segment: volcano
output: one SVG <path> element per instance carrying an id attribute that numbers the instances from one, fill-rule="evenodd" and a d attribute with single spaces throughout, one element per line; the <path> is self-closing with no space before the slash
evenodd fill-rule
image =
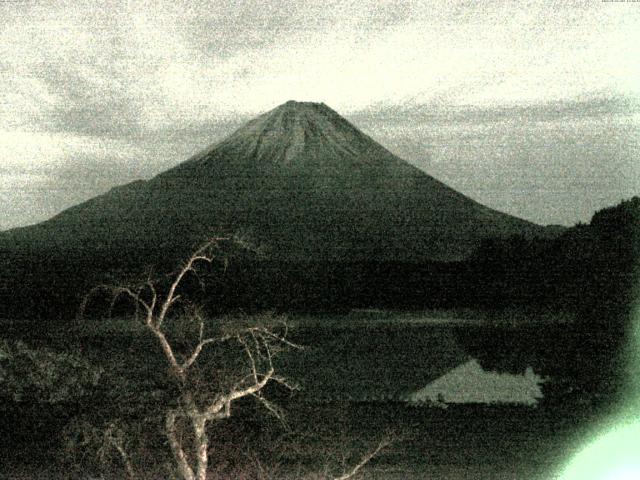
<path id="1" fill-rule="evenodd" d="M 470 255 L 484 237 L 531 236 L 544 235 L 545 228 L 484 206 L 456 191 L 394 155 L 324 104 L 290 101 L 250 121 L 228 137 L 175 167 L 149 180 L 129 183 L 69 209 L 43 223 L 3 233 L 5 242 L 64 250 L 75 249 L 105 249 L 117 252 L 132 248 L 158 252 L 182 250 L 215 233 L 234 233 L 261 247 L 269 259 L 291 261 L 395 261 L 460 260 Z"/>

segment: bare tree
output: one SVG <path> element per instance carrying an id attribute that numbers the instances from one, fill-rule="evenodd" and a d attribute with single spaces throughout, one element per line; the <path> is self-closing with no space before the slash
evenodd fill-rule
<path id="1" fill-rule="evenodd" d="M 233 403 L 245 397 L 253 397 L 284 423 L 283 411 L 263 396 L 262 391 L 271 381 L 291 390 L 297 387 L 275 371 L 274 358 L 285 348 L 302 348 L 288 339 L 287 322 L 271 316 L 211 324 L 200 307 L 189 302 L 186 296 L 185 279 L 193 277 L 205 287 L 198 267 L 220 260 L 227 264 L 219 246 L 231 240 L 223 236 L 211 239 L 199 248 L 173 273 L 163 277 L 147 279 L 137 284 L 115 285 L 101 285 L 95 288 L 85 297 L 80 309 L 81 317 L 96 292 L 108 291 L 111 313 L 122 298 L 133 303 L 135 312 L 132 319 L 141 323 L 159 345 L 169 376 L 177 386 L 176 398 L 161 402 L 159 414 L 163 415 L 164 433 L 173 457 L 173 470 L 180 480 L 207 480 L 211 449 L 207 427 L 213 422 L 230 418 Z M 124 467 L 130 480 L 142 477 L 136 469 L 133 455 L 128 452 L 126 426 L 111 421 L 92 435 L 100 446 L 98 456 L 103 459 L 114 455 Z M 340 480 L 355 478 L 366 464 L 392 442 L 385 439 L 349 468 L 343 461 L 342 471 L 338 476 L 326 472 L 317 478 Z M 205 354 L 233 347 L 237 368 L 230 368 L 228 364 L 219 365 Z M 266 470 L 259 463 L 258 478 L 267 478 Z M 234 243 L 246 248 L 246 244 L 233 239 Z"/>
<path id="2" fill-rule="evenodd" d="M 232 326 L 213 335 L 206 335 L 207 327 L 203 313 L 200 309 L 183 300 L 180 290 L 185 279 L 189 274 L 199 278 L 197 268 L 199 264 L 209 264 L 219 257 L 219 245 L 228 238 L 213 238 L 194 252 L 169 279 L 168 285 L 163 286 L 161 280 L 149 278 L 137 286 L 98 286 L 92 292 L 107 289 L 111 295 L 111 309 L 122 296 L 133 302 L 136 310 L 135 316 L 154 337 L 160 347 L 170 373 L 177 383 L 179 395 L 175 404 L 167 404 L 164 413 L 164 432 L 172 453 L 178 475 L 182 480 L 206 480 L 209 463 L 209 440 L 207 429 L 208 423 L 230 417 L 233 403 L 242 398 L 251 396 L 257 399 L 272 413 L 281 417 L 281 411 L 260 393 L 269 382 L 276 382 L 291 390 L 294 386 L 275 372 L 273 358 L 284 347 L 300 348 L 287 339 L 287 328 L 285 322 L 253 325 L 249 324 Z M 203 388 L 202 375 L 191 374 L 207 349 L 234 342 L 244 354 L 243 368 L 236 372 L 235 378 L 219 383 L 216 389 Z M 174 309 L 196 326 L 195 340 L 186 346 L 172 338 L 168 324 L 179 320 Z M 135 472 L 131 462 L 123 448 L 121 439 L 115 435 L 113 430 L 108 430 L 106 437 L 123 459 L 129 476 L 134 478 Z M 81 310 L 85 309 L 91 295 L 85 298 Z M 185 427 L 190 434 L 187 440 L 184 436 Z M 182 309 L 175 308 L 178 303 L 182 303 Z"/>

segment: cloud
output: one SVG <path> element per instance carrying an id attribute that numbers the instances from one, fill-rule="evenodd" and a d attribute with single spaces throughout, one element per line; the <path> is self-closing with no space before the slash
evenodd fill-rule
<path id="1" fill-rule="evenodd" d="M 579 221 L 589 221 L 594 212 L 640 193 L 640 164 L 636 161 L 640 156 L 640 104 L 632 99 L 596 97 L 579 101 L 548 102 L 527 106 L 476 107 L 408 106 L 404 108 L 370 109 L 350 116 L 352 120 L 393 152 L 456 189 L 489 206 L 542 224 L 555 223 L 570 225 Z"/>
<path id="2" fill-rule="evenodd" d="M 565 98 L 587 92 L 607 90 L 638 92 L 639 61 L 632 51 L 640 14 L 627 8 L 564 2 L 553 7 L 533 3 L 518 7 L 502 1 L 484 4 L 416 2 L 311 2 L 289 1 L 199 2 L 195 3 L 177 2 L 107 2 L 102 8 L 86 4 L 55 4 L 34 7 L 8 19 L 9 27 L 0 36 L 9 92 L 35 81 L 42 97 L 69 113 L 70 124 L 85 119 L 77 110 L 90 108 L 110 112 L 133 128 L 139 123 L 146 129 L 197 118 L 263 111 L 291 98 L 321 100 L 343 111 L 358 109 L 376 102 L 394 104 L 409 101 L 423 103 L 435 100 L 451 104 L 484 104 Z M 116 130 L 122 126 L 107 127 L 102 122 L 98 131 Z M 56 121 L 64 123 L 64 116 L 57 112 Z"/>
<path id="3" fill-rule="evenodd" d="M 122 1 L 78 2 L 0 2 L 0 90 L 3 96 L 0 102 L 0 173 L 6 205 L 16 205 L 0 227 L 41 219 L 43 208 L 28 206 L 37 196 L 66 183 L 65 177 L 84 170 L 85 186 L 60 187 L 58 209 L 78 200 L 73 190 L 95 194 L 115 183 L 149 176 L 171 166 L 224 135 L 243 120 L 290 99 L 322 101 L 374 130 L 379 139 L 413 161 L 429 153 L 427 168 L 476 194 L 480 184 L 461 183 L 465 174 L 463 159 L 483 170 L 491 160 L 510 154 L 521 160 L 541 153 L 541 141 L 557 141 L 558 157 L 544 157 L 561 168 L 579 134 L 598 143 L 592 151 L 605 156 L 604 145 L 615 149 L 613 164 L 634 153 L 622 143 L 631 139 L 631 130 L 625 130 L 608 143 L 598 135 L 604 128 L 600 119 L 610 114 L 588 100 L 596 93 L 602 98 L 640 98 L 640 59 L 633 50 L 638 40 L 640 9 L 631 4 L 588 2 L 525 3 L 516 5 L 511 2 L 343 1 L 260 0 L 193 2 L 183 0 L 127 2 Z M 495 197 L 511 198 L 505 183 L 512 170 L 495 171 Z M 591 125 L 583 118 L 570 129 L 562 124 L 570 115 L 595 118 Z M 552 123 L 555 105 L 575 103 L 574 107 L 561 107 L 559 126 Z M 516 126 L 512 131 L 531 140 L 519 145 L 504 129 Z M 31 175 L 48 175 L 49 183 L 40 189 L 41 181 Z M 562 134 L 536 134 L 555 128 Z M 436 115 L 425 115 L 425 109 L 437 108 Z M 515 210 L 540 219 L 520 206 Z M 491 140 L 503 137 L 504 148 Z M 449 162 L 458 172 L 443 170 Z"/>

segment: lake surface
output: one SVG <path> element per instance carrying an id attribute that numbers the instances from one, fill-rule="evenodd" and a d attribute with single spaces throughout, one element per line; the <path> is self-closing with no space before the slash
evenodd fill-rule
<path id="1" fill-rule="evenodd" d="M 431 478 L 438 479 L 547 479 L 576 452 L 581 429 L 587 431 L 593 416 L 589 403 L 575 403 L 576 398 L 562 396 L 554 403 L 540 396 L 559 377 L 560 363 L 573 360 L 566 350 L 555 347 L 566 345 L 570 329 L 533 320 L 481 317 L 477 320 L 444 314 L 367 311 L 342 315 L 292 317 L 291 339 L 305 346 L 306 350 L 289 352 L 276 366 L 280 373 L 301 384 L 303 390 L 291 399 L 273 398 L 287 409 L 292 423 L 327 435 L 333 442 L 356 456 L 388 430 L 399 432 L 400 442 L 370 465 L 366 478 L 395 479 Z M 84 345 L 95 361 L 137 363 L 140 376 L 148 375 L 147 362 L 140 362 L 140 352 L 151 357 L 154 351 L 146 347 L 147 337 L 134 330 L 105 325 L 104 329 L 90 327 L 73 336 L 69 328 L 46 334 L 34 327 L 11 329 L 20 336 L 19 330 L 48 346 L 62 346 L 74 339 Z M 407 402 L 412 394 L 417 398 L 442 398 L 450 404 L 446 410 Z M 248 431 L 239 412 L 230 422 L 238 422 L 238 431 Z M 316 458 L 320 456 L 327 443 L 319 443 Z M 268 442 L 258 430 L 255 442 Z M 520 405 L 510 404 L 514 398 L 522 400 Z M 539 402 L 536 407 L 527 400 L 532 398 Z M 493 404 L 476 403 L 480 398 Z M 584 365 L 578 357 L 576 365 Z"/>

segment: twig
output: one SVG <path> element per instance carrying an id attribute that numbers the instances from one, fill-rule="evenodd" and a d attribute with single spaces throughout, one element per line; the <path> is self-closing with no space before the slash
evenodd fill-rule
<path id="1" fill-rule="evenodd" d="M 391 441 L 388 439 L 383 439 L 374 450 L 370 452 L 363 457 L 360 462 L 355 465 L 350 471 L 338 477 L 336 477 L 332 480 L 347 480 L 352 478 L 368 463 L 383 449 L 390 445 Z"/>

